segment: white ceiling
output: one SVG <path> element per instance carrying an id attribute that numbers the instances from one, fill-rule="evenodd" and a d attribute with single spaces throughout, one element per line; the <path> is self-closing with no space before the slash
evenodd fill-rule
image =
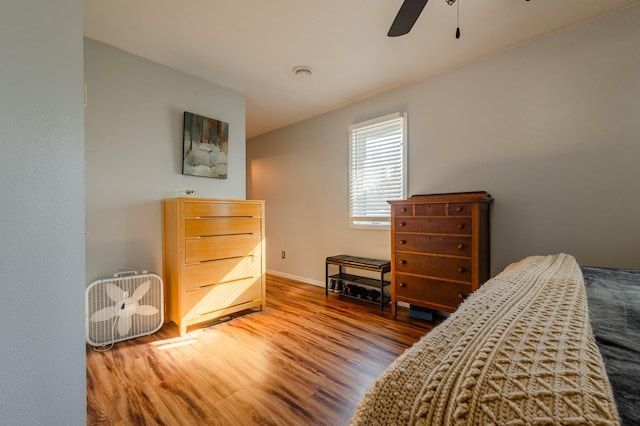
<path id="1" fill-rule="evenodd" d="M 389 38 L 386 34 L 402 2 L 397 0 L 84 0 L 84 35 L 90 38 L 245 94 L 247 139 L 341 107 L 362 98 L 413 82 L 561 29 L 575 25 L 629 5 L 640 4 L 639 0 L 459 0 L 461 39 L 455 40 L 457 4 L 449 7 L 444 0 L 430 0 L 411 32 L 403 37 Z M 305 80 L 295 77 L 291 69 L 297 65 L 309 65 L 313 70 L 313 76 Z"/>

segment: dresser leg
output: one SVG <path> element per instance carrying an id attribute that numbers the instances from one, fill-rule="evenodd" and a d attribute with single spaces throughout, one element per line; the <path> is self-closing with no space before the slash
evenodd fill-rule
<path id="1" fill-rule="evenodd" d="M 397 308 L 397 302 L 392 300 L 391 305 L 391 312 L 393 320 L 397 319 L 396 318 Z"/>

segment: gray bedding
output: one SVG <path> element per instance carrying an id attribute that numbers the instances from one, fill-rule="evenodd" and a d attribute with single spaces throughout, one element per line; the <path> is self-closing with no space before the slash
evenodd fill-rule
<path id="1" fill-rule="evenodd" d="M 590 320 L 608 375 L 623 426 L 640 426 L 640 270 L 600 268 L 582 266 L 582 270 L 587 294 Z"/>

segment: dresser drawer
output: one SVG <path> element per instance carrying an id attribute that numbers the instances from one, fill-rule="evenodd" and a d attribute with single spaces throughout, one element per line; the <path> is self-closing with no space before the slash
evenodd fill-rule
<path id="1" fill-rule="evenodd" d="M 471 203 L 450 203 L 447 210 L 449 216 L 471 216 L 472 212 L 473 204 Z"/>
<path id="2" fill-rule="evenodd" d="M 232 234 L 256 234 L 261 232 L 260 228 L 261 224 L 259 218 L 241 217 L 228 217 L 224 218 L 198 219 L 189 219 L 185 220 L 185 234 L 186 238 L 190 238 L 202 236 L 229 235 Z"/>
<path id="3" fill-rule="evenodd" d="M 187 265 L 185 269 L 184 283 L 187 290 L 193 290 L 205 286 L 220 282 L 234 281 L 247 278 L 260 277 L 262 270 L 262 256 L 248 256 L 244 257 L 226 259 Z"/>
<path id="4" fill-rule="evenodd" d="M 397 233 L 395 237 L 395 249 L 399 251 L 405 251 L 429 253 L 444 254 L 471 257 L 471 237 L 463 236 L 443 236 Z"/>
<path id="5" fill-rule="evenodd" d="M 393 215 L 398 216 L 413 216 L 413 204 L 397 204 L 392 207 L 393 209 Z"/>
<path id="6" fill-rule="evenodd" d="M 405 217 L 395 218 L 395 232 L 414 232 L 429 233 L 452 234 L 471 234 L 472 228 L 472 223 L 471 218 L 465 217 L 449 217 L 427 218 Z"/>
<path id="7" fill-rule="evenodd" d="M 446 216 L 446 204 L 440 203 L 421 203 L 419 204 L 415 204 L 414 210 L 415 216 Z"/>
<path id="8" fill-rule="evenodd" d="M 433 304 L 435 309 L 443 309 L 449 311 L 454 311 L 458 306 L 471 292 L 471 286 L 468 285 L 412 276 L 403 274 L 396 274 L 395 281 L 395 294 L 396 298 L 410 302 Z"/>
<path id="9" fill-rule="evenodd" d="M 186 202 L 184 206 L 186 218 L 202 217 L 223 216 L 250 217 L 261 217 L 261 204 L 227 203 Z"/>
<path id="10" fill-rule="evenodd" d="M 422 203 L 418 204 L 395 204 L 393 207 L 393 214 L 398 217 L 415 216 L 446 216 L 447 212 L 446 204 L 440 203 Z"/>
<path id="11" fill-rule="evenodd" d="M 224 309 L 237 305 L 253 301 L 262 297 L 261 278 L 251 278 L 247 279 L 217 284 L 191 291 L 187 291 L 184 295 L 181 309 L 184 314 L 183 319 L 193 319 L 217 310 Z"/>
<path id="12" fill-rule="evenodd" d="M 462 259 L 454 257 L 438 256 L 434 256 L 419 254 L 396 252 L 395 263 L 395 271 L 448 279 L 471 282 L 472 277 L 471 270 L 471 259 Z"/>
<path id="13" fill-rule="evenodd" d="M 241 235 L 215 236 L 192 239 L 185 240 L 185 261 L 187 264 L 212 260 L 253 255 L 261 255 L 261 235 L 245 234 Z"/>

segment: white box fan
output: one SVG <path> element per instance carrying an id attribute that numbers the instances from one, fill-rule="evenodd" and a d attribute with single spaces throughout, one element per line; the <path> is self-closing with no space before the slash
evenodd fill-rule
<path id="1" fill-rule="evenodd" d="M 161 279 L 158 275 L 144 271 L 141 275 L 134 271 L 118 272 L 113 277 L 97 280 L 88 285 L 85 292 L 85 311 L 86 339 L 88 343 L 94 347 L 112 345 L 117 342 L 155 333 L 162 327 L 164 320 L 164 303 L 163 284 Z"/>

